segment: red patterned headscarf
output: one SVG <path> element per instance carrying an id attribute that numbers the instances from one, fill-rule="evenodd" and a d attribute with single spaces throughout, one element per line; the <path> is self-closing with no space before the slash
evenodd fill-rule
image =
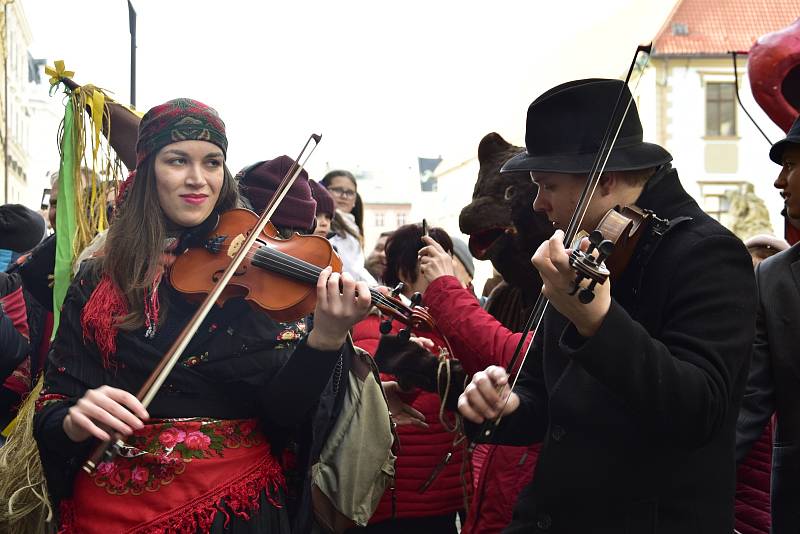
<path id="1" fill-rule="evenodd" d="M 149 155 L 172 143 L 189 140 L 200 140 L 210 142 L 218 146 L 226 153 L 228 144 L 224 123 L 214 109 L 200 102 L 186 98 L 178 98 L 167 102 L 151 109 L 144 115 L 140 124 L 136 148 L 137 158 L 137 170 Z"/>

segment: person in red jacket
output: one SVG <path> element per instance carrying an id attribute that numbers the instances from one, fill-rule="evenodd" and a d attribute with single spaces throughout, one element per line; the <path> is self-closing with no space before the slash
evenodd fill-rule
<path id="1" fill-rule="evenodd" d="M 406 533 L 425 534 L 456 533 L 456 514 L 464 508 L 465 482 L 462 475 L 468 472 L 467 466 L 462 466 L 464 446 L 460 433 L 454 432 L 456 421 L 453 411 L 443 409 L 439 394 L 413 387 L 403 395 L 403 400 L 425 416 L 425 424 L 397 425 L 400 446 L 396 467 L 395 485 L 386 491 L 375 514 L 366 528 L 357 530 L 373 533 Z M 402 294 L 407 297 L 423 291 L 428 282 L 419 274 L 417 262 L 423 231 L 419 223 L 399 227 L 386 242 L 386 267 L 382 278 L 389 287 L 403 283 Z M 375 356 L 384 381 L 392 381 L 399 378 L 384 372 L 383 359 L 387 352 L 402 350 L 405 344 L 395 337 L 405 325 L 373 314 L 355 325 L 353 333 L 354 344 Z M 409 333 L 414 337 L 410 343 L 417 342 L 439 359 L 452 357 L 445 341 L 434 332 L 416 328 Z M 444 253 L 451 259 L 452 241 L 444 230 L 433 227 L 428 234 L 442 247 Z M 381 334 L 382 321 L 389 321 L 383 329 L 386 334 Z"/>
<path id="2" fill-rule="evenodd" d="M 491 365 L 507 366 L 522 336 L 510 330 L 483 308 L 470 290 L 464 288 L 456 277 L 447 253 L 430 238 L 425 238 L 426 246 L 419 251 L 421 271 L 428 285 L 424 293 L 423 301 L 440 330 L 445 333 L 466 372 L 473 375 Z M 539 444 L 523 447 L 517 447 L 480 444 L 474 450 L 471 456 L 474 493 L 461 534 L 490 534 L 499 532 L 509 524 L 511 511 L 519 493 L 532 479 Z M 529 339 L 525 340 L 522 351 L 526 350 Z"/>

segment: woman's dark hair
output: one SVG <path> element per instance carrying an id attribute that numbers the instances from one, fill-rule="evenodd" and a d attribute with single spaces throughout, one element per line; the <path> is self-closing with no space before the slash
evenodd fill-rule
<path id="1" fill-rule="evenodd" d="M 350 180 L 353 184 L 356 191 L 355 203 L 352 212 L 354 218 L 360 235 L 356 236 L 363 244 L 363 238 L 364 234 L 363 221 L 364 212 L 363 203 L 357 189 L 357 182 L 355 177 L 350 171 L 344 170 L 334 170 L 325 174 L 320 183 L 328 188 L 333 178 L 341 176 Z M 336 232 L 347 231 L 346 227 L 336 221 L 335 215 L 332 221 L 332 230 Z"/>
<path id="2" fill-rule="evenodd" d="M 129 313 L 117 326 L 123 330 L 134 330 L 144 325 L 144 290 L 152 286 L 153 281 L 162 268 L 161 261 L 170 223 L 160 205 L 157 192 L 155 168 L 155 154 L 151 154 L 139 167 L 133 183 L 125 192 L 125 197 L 117 210 L 108 231 L 101 267 L 126 297 Z M 239 199 L 235 181 L 228 168 L 223 165 L 224 177 L 215 209 L 218 213 L 237 207 Z M 162 319 L 166 315 L 163 310 L 161 314 Z"/>
<path id="3" fill-rule="evenodd" d="M 398 228 L 388 238 L 385 246 L 386 266 L 382 279 L 384 284 L 391 287 L 396 286 L 400 281 L 400 274 L 412 282 L 417 280 L 417 262 L 419 250 L 426 245 L 422 240 L 423 233 L 422 224 L 408 224 Z M 453 246 L 451 238 L 443 228 L 429 228 L 429 236 L 439 243 L 446 252 L 452 254 Z"/>

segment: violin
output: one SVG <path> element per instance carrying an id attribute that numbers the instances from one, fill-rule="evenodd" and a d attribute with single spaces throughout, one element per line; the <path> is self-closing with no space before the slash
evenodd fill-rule
<path id="1" fill-rule="evenodd" d="M 624 271 L 632 257 L 639 241 L 645 230 L 653 220 L 659 224 L 666 223 L 649 210 L 643 210 L 634 205 L 621 207 L 617 206 L 606 213 L 596 228 L 588 236 L 589 245 L 586 251 L 581 250 L 577 244 L 583 236 L 578 235 L 569 260 L 570 266 L 577 272 L 569 295 L 578 294 L 579 301 L 586 305 L 594 299 L 594 289 L 597 284 L 602 284 L 610 277 L 613 281 Z M 580 283 L 586 279 L 590 280 L 589 286 L 582 288 Z"/>
<path id="2" fill-rule="evenodd" d="M 222 304 L 232 297 L 243 297 L 253 306 L 264 311 L 278 321 L 292 321 L 307 315 L 316 305 L 316 285 L 320 272 L 330 265 L 340 273 L 342 264 L 329 242 L 322 237 L 295 235 L 288 239 L 280 239 L 276 229 L 269 221 L 322 137 L 312 133 L 293 165 L 287 172 L 260 217 L 247 210 L 235 209 L 221 215 L 213 231 L 199 247 L 193 247 L 177 258 L 169 273 L 172 285 L 200 303 L 195 313 L 136 394 L 144 407 L 148 407 L 214 304 Z M 396 298 L 370 288 L 373 303 L 383 311 L 410 327 L 433 327 L 433 321 L 427 311 L 418 307 L 408 307 Z M 109 441 L 101 442 L 81 467 L 91 475 L 102 461 L 110 461 L 126 444 L 116 432 Z"/>
<path id="3" fill-rule="evenodd" d="M 310 314 L 316 303 L 316 284 L 322 270 L 330 265 L 335 272 L 342 272 L 342 262 L 327 239 L 319 236 L 295 234 L 287 239 L 280 238 L 276 229 L 271 223 L 267 223 L 216 302 L 220 306 L 233 297 L 242 297 L 254 308 L 265 312 L 276 321 L 285 322 L 295 321 Z M 190 248 L 178 257 L 170 269 L 170 282 L 173 287 L 193 300 L 201 300 L 210 292 L 235 255 L 239 252 L 258 221 L 258 215 L 246 209 L 238 208 L 222 213 L 215 228 L 200 246 Z M 433 327 L 433 320 L 424 308 L 416 305 L 408 306 L 395 296 L 383 294 L 375 288 L 370 288 L 370 294 L 374 305 L 383 312 L 411 328 Z"/>

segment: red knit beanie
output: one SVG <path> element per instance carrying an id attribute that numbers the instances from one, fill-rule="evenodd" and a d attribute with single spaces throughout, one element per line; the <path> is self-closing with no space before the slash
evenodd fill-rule
<path id="1" fill-rule="evenodd" d="M 311 193 L 317 204 L 316 210 L 316 214 L 327 214 L 332 218 L 334 214 L 335 206 L 334 200 L 326 188 L 314 180 L 309 180 L 309 184 L 311 188 Z"/>
<path id="2" fill-rule="evenodd" d="M 237 174 L 240 191 L 250 202 L 255 212 L 260 215 L 275 192 L 281 181 L 294 163 L 293 159 L 285 154 L 274 159 L 265 161 L 244 169 Z M 281 227 L 308 229 L 314 225 L 315 219 L 316 202 L 312 195 L 307 171 L 302 170 L 271 219 L 272 224 Z"/>

